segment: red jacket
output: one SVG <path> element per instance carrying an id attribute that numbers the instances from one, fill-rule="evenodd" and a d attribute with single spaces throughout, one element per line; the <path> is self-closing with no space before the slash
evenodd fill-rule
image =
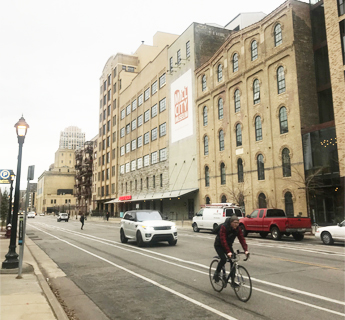
<path id="1" fill-rule="evenodd" d="M 230 225 L 229 231 L 223 224 L 220 229 L 219 234 L 216 238 L 215 245 L 220 245 L 223 247 L 227 254 L 231 252 L 233 253 L 232 245 L 236 237 L 238 238 L 244 250 L 245 251 L 249 250 L 247 245 L 241 229 L 238 226 L 237 229 L 233 229 Z M 219 240 L 217 242 L 217 240 L 219 236 Z"/>

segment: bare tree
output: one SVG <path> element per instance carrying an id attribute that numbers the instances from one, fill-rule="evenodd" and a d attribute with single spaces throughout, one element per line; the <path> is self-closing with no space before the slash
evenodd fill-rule
<path id="1" fill-rule="evenodd" d="M 243 208 L 245 207 L 245 199 L 247 195 L 247 194 L 244 188 L 244 183 L 239 183 L 235 185 L 232 182 L 232 185 L 226 188 L 226 192 L 230 195 L 230 197 L 232 200 L 234 202 L 239 206 Z"/>

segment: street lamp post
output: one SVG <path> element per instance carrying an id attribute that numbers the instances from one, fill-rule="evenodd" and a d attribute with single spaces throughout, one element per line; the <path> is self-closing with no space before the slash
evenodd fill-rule
<path id="1" fill-rule="evenodd" d="M 14 207 L 13 211 L 11 235 L 9 249 L 8 253 L 5 255 L 6 259 L 2 264 L 2 269 L 9 269 L 18 268 L 19 264 L 18 255 L 16 252 L 16 241 L 17 231 L 18 211 L 19 207 L 20 187 L 21 166 L 22 154 L 22 148 L 27 131 L 29 127 L 25 120 L 22 116 L 16 124 L 15 124 L 19 147 L 18 159 L 16 181 L 14 203 Z"/>
<path id="2" fill-rule="evenodd" d="M 12 204 L 12 197 L 13 187 L 13 183 L 15 176 L 16 175 L 12 172 L 11 176 L 10 191 L 9 208 L 7 219 L 6 226 L 11 223 Z"/>

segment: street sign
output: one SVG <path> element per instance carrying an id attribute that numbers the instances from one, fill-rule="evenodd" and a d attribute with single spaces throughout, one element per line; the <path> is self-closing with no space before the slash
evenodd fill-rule
<path id="1" fill-rule="evenodd" d="M 11 175 L 13 175 L 13 171 L 9 169 L 0 169 L 0 184 L 10 184 L 11 182 Z"/>

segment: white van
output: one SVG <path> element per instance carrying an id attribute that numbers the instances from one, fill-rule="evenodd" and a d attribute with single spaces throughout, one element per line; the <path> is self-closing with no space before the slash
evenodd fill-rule
<path id="1" fill-rule="evenodd" d="M 199 232 L 200 229 L 204 229 L 214 231 L 217 227 L 219 225 L 225 222 L 226 218 L 233 216 L 231 215 L 235 215 L 240 218 L 245 217 L 241 210 L 241 208 L 231 203 L 218 203 L 216 204 L 206 205 L 205 207 L 201 208 L 199 212 L 193 217 L 193 221 L 192 226 L 194 232 Z"/>

